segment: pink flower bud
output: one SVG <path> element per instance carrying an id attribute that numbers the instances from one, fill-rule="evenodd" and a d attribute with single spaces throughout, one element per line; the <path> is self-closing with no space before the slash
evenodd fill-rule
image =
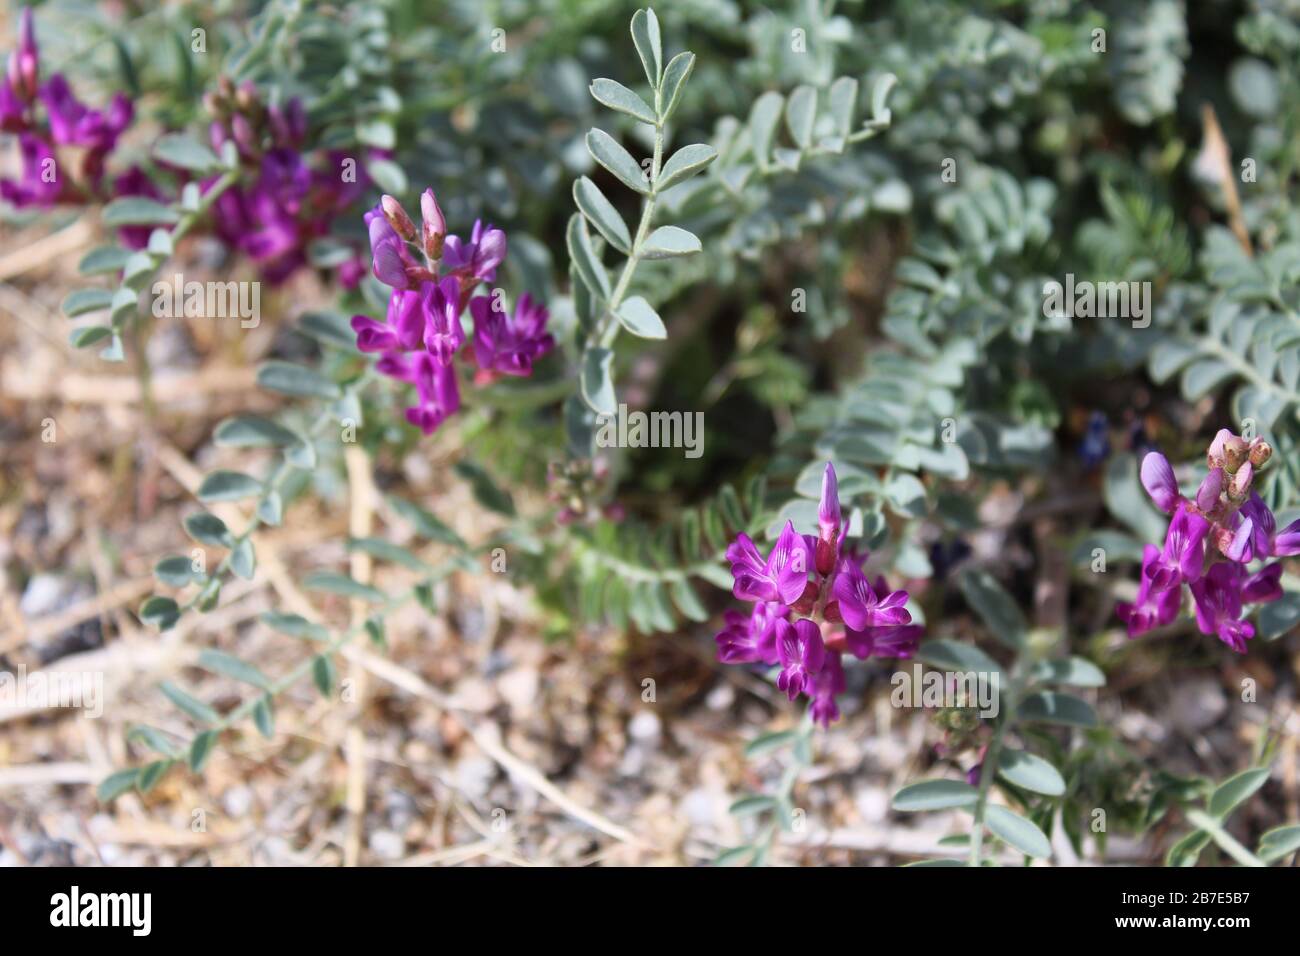
<path id="1" fill-rule="evenodd" d="M 431 188 L 427 188 L 421 195 L 422 229 L 422 244 L 425 255 L 432 261 L 439 261 L 442 256 L 444 242 L 447 232 L 446 221 Z"/>
<path id="2" fill-rule="evenodd" d="M 388 222 L 402 238 L 409 241 L 415 237 L 415 225 L 397 199 L 385 193 L 381 198 L 381 206 Z"/>

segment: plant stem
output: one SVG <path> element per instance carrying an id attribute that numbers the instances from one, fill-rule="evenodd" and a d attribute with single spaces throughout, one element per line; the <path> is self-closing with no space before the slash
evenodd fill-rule
<path id="1" fill-rule="evenodd" d="M 627 291 L 634 273 L 640 261 L 641 249 L 649 231 L 657 199 L 657 183 L 660 171 L 664 141 L 663 121 L 662 117 L 655 125 L 654 144 L 650 177 L 651 191 L 644 201 L 640 221 L 626 262 L 608 303 L 598 334 L 594 336 L 600 347 L 609 349 L 617 337 L 621 326 L 617 318 L 617 310 Z M 656 115 L 661 111 L 660 92 L 656 89 L 655 96 Z"/>
<path id="2" fill-rule="evenodd" d="M 1013 676 L 1010 682 L 1004 702 L 1004 717 L 995 729 L 994 734 L 980 766 L 980 780 L 977 800 L 974 810 L 974 817 L 969 865 L 977 868 L 981 866 L 984 824 L 990 788 L 997 773 L 997 762 L 1002 746 L 1005 733 L 1013 721 L 1018 695 L 1017 679 Z"/>

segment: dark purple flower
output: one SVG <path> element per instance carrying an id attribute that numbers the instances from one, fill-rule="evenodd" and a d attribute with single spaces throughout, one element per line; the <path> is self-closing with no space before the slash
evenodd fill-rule
<path id="1" fill-rule="evenodd" d="M 1171 586 L 1159 587 L 1154 584 L 1156 568 L 1161 559 L 1161 550 L 1148 543 L 1144 548 L 1141 581 L 1136 602 L 1132 603 L 1121 602 L 1117 606 L 1118 617 L 1127 625 L 1128 637 L 1134 638 L 1155 628 L 1169 624 L 1176 616 L 1181 605 L 1182 592 L 1178 581 Z"/>
<path id="2" fill-rule="evenodd" d="M 804 689 L 811 699 L 810 711 L 814 721 L 826 727 L 840 718 L 840 713 L 835 698 L 846 690 L 847 684 L 840 654 L 827 651 L 822 668 L 811 678 L 811 687 L 806 679 Z"/>
<path id="3" fill-rule="evenodd" d="M 422 348 L 428 316 L 426 304 L 422 299 L 421 293 L 415 290 L 393 290 L 390 296 L 386 322 L 380 322 L 366 316 L 357 315 L 352 318 L 351 324 L 358 337 L 356 342 L 360 351 L 367 352 L 411 351 Z"/>
<path id="4" fill-rule="evenodd" d="M 474 349 L 476 362 L 483 371 L 519 376 L 531 375 L 533 362 L 554 347 L 554 338 L 544 330 L 549 316 L 547 309 L 524 292 L 517 303 L 512 318 L 498 307 L 499 299 L 495 296 L 476 296 L 470 300 L 469 307 L 474 323 Z"/>
<path id="5" fill-rule="evenodd" d="M 406 244 L 388 222 L 380 207 L 377 206 L 365 215 L 368 228 L 372 257 L 372 272 L 379 281 L 395 289 L 413 288 L 413 283 L 407 272 L 408 266 L 414 269 L 417 265 Z"/>
<path id="6" fill-rule="evenodd" d="M 1159 590 L 1176 586 L 1183 580 L 1191 582 L 1199 578 L 1204 560 L 1204 541 L 1210 527 L 1209 522 L 1185 506 L 1180 507 L 1169 526 L 1163 550 L 1158 560 L 1144 568 L 1144 573 L 1151 575 L 1153 588 Z"/>
<path id="7" fill-rule="evenodd" d="M 1195 613 L 1198 627 L 1202 633 L 1214 635 L 1238 653 L 1246 653 L 1246 643 L 1254 634 L 1254 626 L 1241 619 L 1242 612 L 1241 573 L 1240 568 L 1230 563 L 1222 562 L 1212 566 L 1200 580 L 1192 583 L 1191 588 L 1195 603 Z"/>
<path id="8" fill-rule="evenodd" d="M 437 283 L 425 282 L 420 288 L 421 303 L 425 310 L 426 322 L 423 341 L 426 348 L 443 365 L 450 364 L 455 353 L 464 341 L 465 333 L 460 320 L 460 285 L 456 278 L 448 276 Z"/>
<path id="9" fill-rule="evenodd" d="M 721 662 L 733 664 L 759 662 L 771 665 L 779 662 L 775 640 L 777 620 L 785 621 L 789 613 L 789 608 L 773 602 L 759 602 L 755 604 L 751 614 L 747 615 L 730 609 L 723 614 L 727 626 L 714 637 L 718 647 L 718 658 Z"/>
<path id="10" fill-rule="evenodd" d="M 819 629 L 815 623 L 806 619 L 800 619 L 792 625 L 786 620 L 777 620 L 775 637 L 778 659 L 782 669 L 778 677 L 778 688 L 786 692 L 790 700 L 795 700 L 804 689 L 806 683 L 811 689 L 813 677 L 820 672 L 826 656 L 826 652 Z"/>
<path id="11" fill-rule="evenodd" d="M 1280 561 L 1266 566 L 1252 575 L 1246 576 L 1241 586 L 1241 598 L 1244 603 L 1265 603 L 1280 599 L 1283 595 L 1280 580 L 1283 569 Z"/>
<path id="12" fill-rule="evenodd" d="M 491 282 L 495 279 L 497 266 L 505 259 L 507 245 L 505 232 L 490 225 L 484 227 L 482 220 L 476 220 L 469 243 L 463 242 L 455 235 L 446 235 L 442 260 L 449 270 L 461 273 L 477 281 L 461 283 L 464 288 L 470 288 L 480 282 Z"/>
<path id="13" fill-rule="evenodd" d="M 750 537 L 742 532 L 727 550 L 727 558 L 731 561 L 734 580 L 733 595 L 741 600 L 776 601 L 790 606 L 803 594 L 811 565 L 811 553 L 806 539 L 794 531 L 792 521 L 788 521 L 767 560 L 763 560 Z"/>
<path id="14" fill-rule="evenodd" d="M 862 630 L 845 629 L 845 643 L 854 656 L 864 660 L 872 657 L 887 658 L 911 659 L 925 630 L 919 625 L 913 624 L 871 626 Z"/>
<path id="15" fill-rule="evenodd" d="M 453 367 L 441 364 L 425 350 L 406 354 L 394 352 L 386 354 L 375 366 L 384 375 L 415 384 L 419 404 L 406 409 L 407 420 L 427 434 L 431 434 L 445 419 L 459 409 L 460 401 L 456 374 Z"/>
<path id="16" fill-rule="evenodd" d="M 832 592 L 838 604 L 839 616 L 850 630 L 859 631 L 874 627 L 909 624 L 912 617 L 904 606 L 909 597 L 906 591 L 877 594 L 861 569 L 852 559 L 846 557 L 840 560 Z"/>
<path id="17" fill-rule="evenodd" d="M 33 206 L 48 207 L 58 202 L 63 192 L 63 187 L 52 147 L 44 140 L 33 134 L 24 133 L 18 137 L 22 162 L 22 177 L 18 180 L 0 180 L 0 196 L 18 208 Z"/>

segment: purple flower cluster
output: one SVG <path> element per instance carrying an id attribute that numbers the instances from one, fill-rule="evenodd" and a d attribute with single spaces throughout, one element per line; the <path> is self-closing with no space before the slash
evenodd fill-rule
<path id="1" fill-rule="evenodd" d="M 0 196 L 17 208 L 30 207 L 46 208 L 61 203 L 76 203 L 101 193 L 107 157 L 134 116 L 132 104 L 118 93 L 104 110 L 91 109 L 77 99 L 65 77 L 54 73 L 42 84 L 39 77 L 39 57 L 31 8 L 23 8 L 19 23 L 19 45 L 9 58 L 5 75 L 0 80 L 0 130 L 18 135 L 22 167 L 19 179 L 0 179 Z M 56 148 L 73 146 L 82 152 L 78 181 L 65 176 Z"/>
<path id="2" fill-rule="evenodd" d="M 1197 625 L 1202 633 L 1216 636 L 1236 652 L 1245 653 L 1248 640 L 1254 636 L 1254 626 L 1243 618 L 1245 605 L 1280 599 L 1282 564 L 1276 561 L 1252 572 L 1246 568 L 1252 561 L 1300 554 L 1300 520 L 1277 532 L 1275 517 L 1253 487 L 1256 472 L 1271 458 L 1272 448 L 1259 437 L 1249 441 L 1222 428 L 1207 451 L 1208 473 L 1192 499 L 1183 498 L 1168 459 L 1154 451 L 1143 459 L 1140 480 L 1158 507 L 1172 517 L 1162 549 L 1148 543 L 1144 549 L 1141 581 L 1136 602 L 1118 604 L 1117 612 L 1132 638 L 1173 621 L 1182 606 L 1182 583 L 1187 583 L 1193 596 Z"/>
<path id="3" fill-rule="evenodd" d="M 216 199 L 213 205 L 214 231 L 226 244 L 248 255 L 268 282 L 280 283 L 307 263 L 307 248 L 313 240 L 329 235 L 332 221 L 360 198 L 366 184 L 365 176 L 341 153 L 330 151 L 314 154 L 306 150 L 307 117 L 301 101 L 293 98 L 282 106 L 263 103 L 251 82 L 235 87 L 223 76 L 217 90 L 207 95 L 204 102 L 214 117 L 209 129 L 211 144 L 219 154 L 227 141 L 234 144 L 244 176 Z M 339 266 L 339 277 L 345 286 L 354 287 L 364 273 L 364 260 L 358 255 Z M 217 181 L 215 176 L 201 184 L 205 193 Z M 356 174 L 344 175 L 347 167 Z"/>
<path id="4" fill-rule="evenodd" d="M 781 667 L 776 684 L 794 701 L 801 693 L 810 698 L 813 718 L 825 726 L 840 717 L 835 698 L 847 688 L 841 659 L 845 651 L 862 660 L 871 657 L 911 658 L 923 630 L 906 611 L 907 591 L 891 591 L 882 576 L 870 582 L 863 569 L 867 556 L 844 548 L 848 528 L 842 526 L 836 474 L 830 462 L 824 473 L 817 535 L 802 535 L 788 521 L 770 554 L 764 558 L 748 535 L 740 534 L 726 552 L 732 567 L 734 597 L 754 603 L 749 613 L 726 611 L 726 627 L 714 637 L 723 663 L 762 663 Z"/>
<path id="5" fill-rule="evenodd" d="M 476 222 L 468 243 L 446 233 L 445 219 L 431 188 L 421 195 L 422 224 L 418 234 L 414 223 L 396 199 L 385 194 L 380 204 L 366 214 L 374 276 L 391 290 L 385 322 L 361 315 L 351 318 L 360 351 L 382 354 L 376 366 L 381 373 L 415 386 L 419 402 L 406 410 L 407 420 L 428 435 L 461 406 L 454 358 L 466 338 L 461 316 L 468 307 L 474 322 L 475 383 L 486 384 L 501 375 L 530 376 L 533 362 L 552 348 L 555 340 L 545 330 L 549 312 L 525 293 L 521 296 L 512 316 L 508 316 L 495 289 L 492 295 L 473 295 L 480 284 L 493 281 L 507 251 L 504 231 Z"/>

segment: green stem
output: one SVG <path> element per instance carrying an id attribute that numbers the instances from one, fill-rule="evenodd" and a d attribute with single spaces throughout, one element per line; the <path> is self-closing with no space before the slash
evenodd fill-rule
<path id="1" fill-rule="evenodd" d="M 981 866 L 984 824 L 989 792 L 997 773 L 997 764 L 1006 731 L 1013 721 L 1018 695 L 1017 681 L 1013 675 L 1003 702 L 1005 715 L 996 728 L 980 767 L 980 779 L 977 801 L 975 806 L 969 865 L 977 868 Z"/>
<path id="2" fill-rule="evenodd" d="M 661 117 L 655 127 L 654 143 L 651 172 L 651 191 L 644 201 L 640 221 L 625 265 L 608 302 L 601 326 L 594 337 L 601 347 L 610 348 L 617 337 L 621 328 L 616 314 L 640 261 L 642 247 L 649 231 L 657 199 L 657 185 L 661 165 L 664 142 L 663 121 Z M 655 91 L 655 108 L 657 116 L 661 111 L 660 91 Z"/>

